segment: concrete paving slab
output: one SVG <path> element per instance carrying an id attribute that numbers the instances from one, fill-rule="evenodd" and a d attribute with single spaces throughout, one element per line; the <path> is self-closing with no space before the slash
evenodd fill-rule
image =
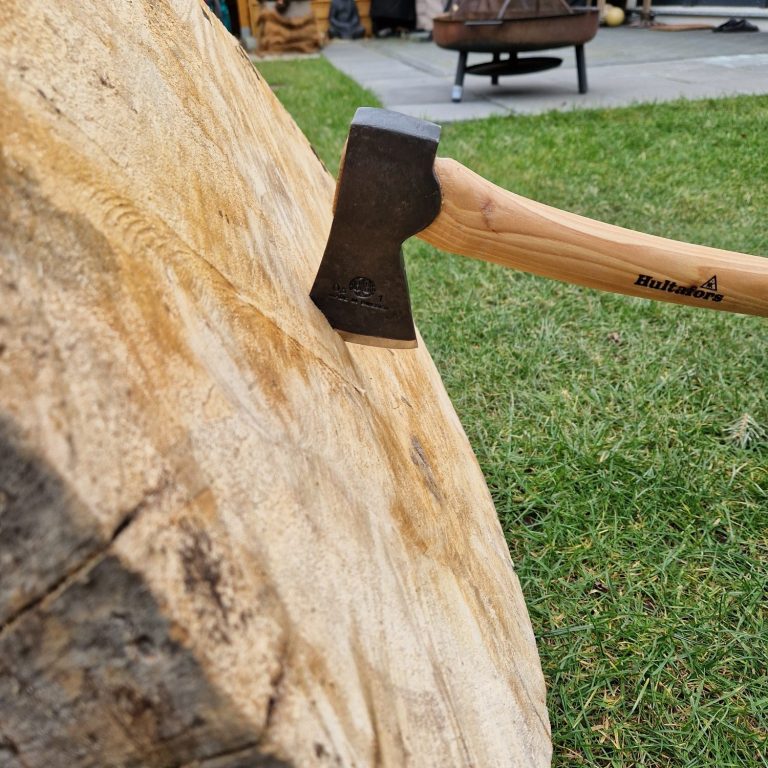
<path id="1" fill-rule="evenodd" d="M 510 114 L 509 109 L 502 105 L 483 100 L 469 102 L 462 102 L 454 105 L 450 101 L 437 103 L 425 103 L 420 105 L 408 104 L 391 104 L 386 108 L 415 117 L 432 121 L 441 124 Z"/>
<path id="2" fill-rule="evenodd" d="M 376 90 L 377 94 L 383 103 L 388 104 L 410 105 L 421 106 L 434 101 L 435 93 L 434 83 L 408 84 L 409 85 L 392 87 L 388 86 L 385 88 Z M 464 100 L 468 103 L 474 104 L 485 99 L 482 94 L 468 93 Z"/>
<path id="3" fill-rule="evenodd" d="M 586 46 L 589 93 L 578 95 L 573 48 L 539 52 L 534 55 L 553 55 L 563 59 L 561 67 L 534 74 L 501 78 L 499 86 L 491 86 L 490 78 L 466 75 L 463 101 L 454 105 L 449 99 L 458 55 L 429 43 L 398 39 L 333 42 L 323 53 L 334 66 L 376 94 L 385 107 L 444 123 L 503 114 L 534 114 L 546 111 L 618 106 L 678 99 L 717 98 L 732 95 L 768 93 L 768 32 L 741 34 L 715 34 L 707 30 L 668 32 L 622 27 L 614 29 L 601 28 L 594 40 Z M 488 55 L 470 54 L 469 65 L 488 60 Z"/>

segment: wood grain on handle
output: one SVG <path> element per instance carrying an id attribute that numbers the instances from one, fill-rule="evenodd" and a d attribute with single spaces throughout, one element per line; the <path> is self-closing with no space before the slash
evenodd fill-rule
<path id="1" fill-rule="evenodd" d="M 438 248 L 567 282 L 618 293 L 699 307 L 768 317 L 768 258 L 755 256 L 671 240 L 600 222 L 538 203 L 497 187 L 453 160 L 438 157 L 435 163 L 435 171 L 442 190 L 442 210 L 433 223 L 417 236 Z"/>

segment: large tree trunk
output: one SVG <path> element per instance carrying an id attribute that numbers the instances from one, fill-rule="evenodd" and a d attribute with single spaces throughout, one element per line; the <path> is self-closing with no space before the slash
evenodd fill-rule
<path id="1" fill-rule="evenodd" d="M 549 762 L 550 746 L 543 682 L 529 619 L 484 479 L 426 350 L 394 351 L 344 345 L 307 297 L 330 224 L 334 182 L 234 40 L 197 1 L 4 0 L 0 9 L 0 765 L 6 768 L 307 765 L 542 766 Z"/>

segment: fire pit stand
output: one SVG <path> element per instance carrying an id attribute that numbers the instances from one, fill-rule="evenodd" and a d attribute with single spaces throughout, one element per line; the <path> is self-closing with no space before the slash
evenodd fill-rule
<path id="1" fill-rule="evenodd" d="M 497 85 L 500 76 L 529 74 L 560 66 L 562 58 L 545 56 L 519 57 L 519 53 L 574 46 L 575 50 L 579 93 L 587 93 L 587 80 L 584 44 L 593 38 L 597 31 L 599 15 L 596 8 L 572 8 L 563 0 L 456 0 L 448 12 L 434 19 L 433 38 L 439 47 L 458 51 L 459 57 L 454 86 L 452 90 L 452 101 L 460 102 L 463 94 L 463 81 L 466 74 L 490 76 L 492 85 Z M 470 52 L 492 54 L 492 60 L 467 67 L 467 59 Z"/>

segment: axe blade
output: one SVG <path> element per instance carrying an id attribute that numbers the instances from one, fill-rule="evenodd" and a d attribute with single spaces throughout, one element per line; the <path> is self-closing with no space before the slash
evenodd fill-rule
<path id="1" fill-rule="evenodd" d="M 327 245 L 310 296 L 332 325 L 345 340 L 375 346 L 412 349 L 417 343 L 401 246 L 403 241 L 428 226 L 439 213 L 441 202 L 440 188 L 434 173 L 434 163 L 440 132 L 439 125 L 381 109 L 359 108 L 351 126 L 337 186 L 335 213 Z"/>

